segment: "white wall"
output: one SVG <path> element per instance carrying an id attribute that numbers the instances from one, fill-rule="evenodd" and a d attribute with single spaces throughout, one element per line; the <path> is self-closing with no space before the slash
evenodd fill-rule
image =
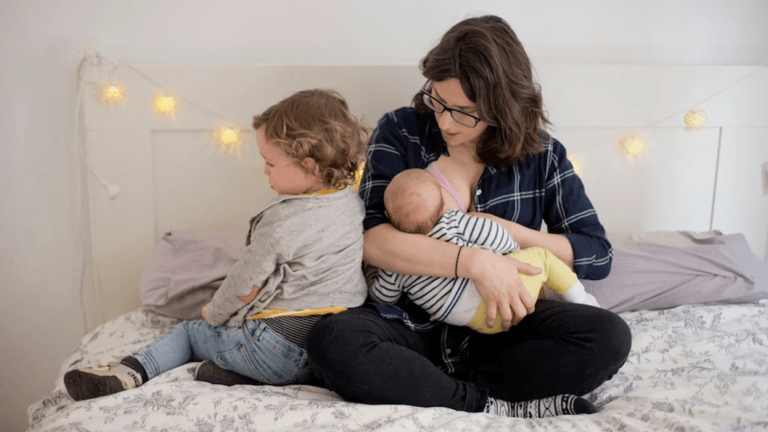
<path id="1" fill-rule="evenodd" d="M 75 72 L 86 37 L 98 37 L 100 53 L 119 62 L 166 64 L 415 64 L 450 25 L 469 15 L 494 12 L 510 21 L 534 60 L 583 63 L 768 65 L 768 2 L 759 0 L 659 1 L 602 0 L 596 1 L 418 1 L 400 0 L 372 2 L 348 0 L 324 1 L 249 1 L 193 2 L 189 1 L 3 0 L 0 4 L 0 138 L 0 251 L 2 352 L 0 356 L 0 430 L 17 431 L 26 429 L 26 407 L 51 390 L 62 359 L 72 351 L 84 330 L 79 294 L 83 252 L 77 229 L 83 225 L 76 206 L 75 158 L 70 146 L 74 120 Z"/>

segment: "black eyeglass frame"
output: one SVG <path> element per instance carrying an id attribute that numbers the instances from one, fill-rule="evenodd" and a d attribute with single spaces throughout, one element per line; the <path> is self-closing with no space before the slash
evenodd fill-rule
<path id="1" fill-rule="evenodd" d="M 484 120 L 476 116 L 461 110 L 447 107 L 445 104 L 425 90 L 431 81 L 427 81 L 422 87 L 420 91 L 423 101 L 427 107 L 437 113 L 443 113 L 448 111 L 453 119 L 458 123 L 464 126 L 472 128 L 476 127 L 479 122 Z M 467 124 L 456 118 L 455 112 L 457 112 L 467 116 L 475 120 L 475 123 L 471 125 Z M 433 107 L 427 102 L 427 98 L 433 102 Z M 439 106 L 443 108 L 440 112 L 434 106 Z M 490 123 L 486 122 L 490 126 L 494 126 Z"/>

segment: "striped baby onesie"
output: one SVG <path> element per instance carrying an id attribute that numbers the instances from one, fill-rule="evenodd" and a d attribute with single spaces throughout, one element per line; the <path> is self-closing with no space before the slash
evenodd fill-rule
<path id="1" fill-rule="evenodd" d="M 480 301 L 480 297 L 470 279 L 462 278 L 447 278 L 424 276 L 405 275 L 378 268 L 377 276 L 369 287 L 369 295 L 377 302 L 387 304 L 395 304 L 403 292 L 415 303 L 431 315 L 431 319 L 455 325 L 466 325 L 476 313 Z M 467 247 L 479 247 L 501 255 L 505 255 L 518 250 L 519 246 L 501 225 L 489 219 L 467 215 L 454 208 L 445 212 L 433 229 L 428 233 L 429 237 Z"/>

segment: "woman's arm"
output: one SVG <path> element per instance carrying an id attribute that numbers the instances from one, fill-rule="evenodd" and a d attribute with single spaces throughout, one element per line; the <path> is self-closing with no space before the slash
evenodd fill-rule
<path id="1" fill-rule="evenodd" d="M 574 254 L 570 241 L 564 235 L 547 233 L 532 229 L 491 214 L 486 213 L 472 212 L 471 215 L 487 218 L 496 222 L 503 226 L 512 237 L 519 244 L 521 249 L 532 247 L 541 247 L 547 249 L 572 269 Z"/>
<path id="2" fill-rule="evenodd" d="M 387 223 L 378 225 L 366 231 L 364 239 L 364 260 L 369 264 L 392 271 L 405 274 L 445 277 L 465 277 L 473 280 L 480 295 L 486 303 L 488 318 L 487 325 L 492 326 L 495 322 L 497 310 L 502 320 L 502 325 L 505 330 L 514 325 L 534 309 L 535 301 L 528 292 L 519 277 L 519 273 L 534 275 L 541 273 L 541 269 L 511 258 L 501 256 L 476 248 L 462 248 L 459 256 L 459 246 L 417 234 L 403 233 Z"/>
<path id="3" fill-rule="evenodd" d="M 547 175 L 543 218 L 547 226 L 549 234 L 565 238 L 570 243 L 572 252 L 571 266 L 580 279 L 600 280 L 608 276 L 611 267 L 613 251 L 604 228 L 600 222 L 596 211 L 588 197 L 584 186 L 580 178 L 575 172 L 571 163 L 568 159 L 565 147 L 553 138 L 551 142 L 551 155 L 546 169 Z"/>
<path id="4" fill-rule="evenodd" d="M 364 237 L 363 258 L 365 262 L 376 267 L 403 274 L 445 277 L 454 277 L 454 260 L 445 258 L 451 256 L 456 257 L 458 246 L 430 238 L 424 235 L 403 233 L 387 222 L 376 226 L 365 232 Z"/>

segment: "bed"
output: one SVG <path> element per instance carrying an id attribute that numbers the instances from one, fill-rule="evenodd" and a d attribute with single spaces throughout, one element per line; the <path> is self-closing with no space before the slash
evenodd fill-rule
<path id="1" fill-rule="evenodd" d="M 66 394 L 61 376 L 67 369 L 116 359 L 150 342 L 174 326 L 178 322 L 143 307 L 104 324 L 86 336 L 74 352 L 64 361 L 54 392 L 29 408 L 30 431 L 96 430 L 239 431 L 248 430 L 281 431 L 478 431 L 501 430 L 582 431 L 762 431 L 768 427 L 768 299 L 744 304 L 701 306 L 688 305 L 666 310 L 625 312 L 621 314 L 632 330 L 633 346 L 627 362 L 613 378 L 585 396 L 601 410 L 592 415 L 537 419 L 509 419 L 479 413 L 471 414 L 443 408 L 418 408 L 400 405 L 369 406 L 345 402 L 331 391 L 311 386 L 217 386 L 193 380 L 194 363 L 177 368 L 154 379 L 138 389 L 78 403 Z"/>
<path id="2" fill-rule="evenodd" d="M 556 129 L 553 134 L 564 143 L 581 169 L 579 173 L 615 248 L 614 267 L 608 280 L 584 283 L 604 307 L 622 315 L 634 336 L 628 361 L 613 378 L 585 396 L 600 409 L 597 414 L 540 419 L 511 419 L 444 409 L 390 405 L 370 406 L 345 402 L 332 391 L 312 386 L 220 386 L 193 381 L 194 362 L 164 373 L 137 389 L 93 400 L 74 402 L 63 388 L 63 374 L 70 369 L 114 361 L 144 346 L 196 312 L 198 303 L 212 292 L 228 264 L 237 259 L 250 215 L 273 196 L 262 179 L 252 135 L 244 134 L 242 150 L 234 156 L 217 151 L 210 144 L 211 112 L 241 113 L 231 120 L 247 127 L 250 117 L 293 91 L 313 87 L 333 87 L 346 96 L 353 111 L 371 125 L 385 112 L 405 104 L 423 82 L 415 67 L 373 67 L 223 67 L 115 66 L 106 64 L 85 82 L 88 86 L 111 74 L 118 74 L 134 91 L 120 115 L 84 98 L 83 113 L 84 146 L 93 169 L 122 190 L 113 200 L 93 177 L 87 181 L 88 235 L 92 251 L 93 283 L 82 291 L 90 330 L 62 363 L 53 391 L 28 409 L 30 431 L 214 430 L 471 431 L 508 430 L 575 431 L 755 431 L 768 429 L 768 246 L 768 168 L 762 168 L 768 159 L 768 115 L 765 106 L 746 117 L 727 114 L 741 98 L 724 94 L 710 102 L 710 120 L 722 125 L 693 132 L 677 126 L 682 119 L 671 118 L 644 129 L 648 153 L 635 160 L 616 150 L 616 138 L 627 125 L 647 124 L 698 102 L 755 71 L 750 67 L 574 65 L 539 65 L 537 69 Z M 147 114 L 145 100 L 158 83 L 171 84 L 187 103 L 175 122 Z M 227 256 L 176 285 L 169 282 L 183 257 L 179 248 L 204 260 Z M 731 90 L 751 94 L 765 87 L 768 77 L 759 74 Z M 574 106 L 572 101 L 587 99 L 596 101 L 590 109 Z M 644 96 L 652 88 L 665 96 L 663 101 Z M 680 160 L 687 161 L 688 171 L 676 169 Z M 694 76 L 696 85 L 681 86 Z M 637 87 L 626 87 L 628 75 Z"/>

